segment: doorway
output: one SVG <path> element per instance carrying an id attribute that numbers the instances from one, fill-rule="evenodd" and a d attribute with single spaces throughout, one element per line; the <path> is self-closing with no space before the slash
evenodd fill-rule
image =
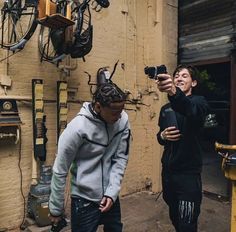
<path id="1" fill-rule="evenodd" d="M 228 181 L 224 176 L 221 166 L 222 159 L 219 154 L 215 151 L 215 142 L 229 144 L 229 133 L 230 111 L 230 62 L 226 62 L 224 63 L 218 63 L 203 65 L 196 66 L 200 72 L 199 86 L 196 90 L 196 94 L 202 95 L 206 98 L 208 102 L 210 107 L 210 111 L 206 119 L 203 130 L 201 135 L 201 139 L 203 150 L 203 170 L 202 174 L 203 190 L 205 192 L 214 194 L 220 197 L 228 197 L 229 193 L 229 185 Z"/>

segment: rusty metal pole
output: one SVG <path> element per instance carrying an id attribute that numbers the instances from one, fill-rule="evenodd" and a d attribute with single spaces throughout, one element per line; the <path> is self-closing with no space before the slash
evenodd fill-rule
<path id="1" fill-rule="evenodd" d="M 216 152 L 217 151 L 224 151 L 219 153 L 223 156 L 222 165 L 222 169 L 224 172 L 225 177 L 231 181 L 231 206 L 231 232 L 235 232 L 236 230 L 236 152 L 236 145 L 221 144 L 216 142 L 215 145 Z M 233 152 L 232 154 L 228 152 Z"/>
<path id="2" fill-rule="evenodd" d="M 236 180 L 232 181 L 232 190 L 231 205 L 231 232 L 235 232 L 236 230 L 236 181 L 234 181 Z"/>
<path id="3" fill-rule="evenodd" d="M 231 71 L 230 94 L 230 119 L 229 136 L 229 143 L 232 144 L 236 144 L 236 132 L 235 134 L 236 128 L 236 124 L 235 120 L 236 116 L 236 109 L 235 105 L 236 99 L 236 51 L 233 51 L 231 57 Z"/>
<path id="4" fill-rule="evenodd" d="M 236 128 L 235 118 L 236 116 L 236 108 L 234 102 L 235 104 L 236 98 L 236 55 L 236 51 L 234 51 L 232 52 L 231 61 L 231 81 L 230 86 L 231 90 L 230 101 L 230 123 L 229 140 L 230 144 L 236 144 L 236 132 L 235 134 Z M 231 194 L 232 192 L 231 199 L 231 232 L 232 232 L 236 231 L 236 180 L 232 180 L 231 183 L 232 183 L 232 187 Z"/>

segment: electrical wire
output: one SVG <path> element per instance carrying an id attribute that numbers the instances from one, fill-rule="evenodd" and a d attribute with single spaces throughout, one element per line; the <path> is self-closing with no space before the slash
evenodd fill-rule
<path id="1" fill-rule="evenodd" d="M 10 55 L 9 55 L 6 57 L 0 60 L 0 63 L 5 60 L 16 54 L 20 51 L 22 50 L 17 50 L 19 51 L 14 52 Z"/>
<path id="2" fill-rule="evenodd" d="M 20 137 L 19 146 L 19 156 L 18 165 L 20 173 L 20 190 L 23 200 L 23 208 L 24 212 L 23 213 L 23 217 L 22 221 L 20 225 L 20 229 L 25 229 L 23 225 L 25 221 L 26 211 L 25 213 L 26 209 L 26 205 L 25 207 L 26 202 L 25 197 L 23 191 L 23 177 L 22 170 L 20 165 L 22 156 L 21 151 L 21 129 L 19 126 L 19 139 Z"/>

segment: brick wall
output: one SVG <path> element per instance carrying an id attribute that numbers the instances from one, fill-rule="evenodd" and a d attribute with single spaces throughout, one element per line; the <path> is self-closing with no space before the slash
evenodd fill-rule
<path id="1" fill-rule="evenodd" d="M 17 101 L 21 120 L 22 120 L 20 144 L 15 145 L 13 141 L 5 139 L 0 140 L 0 228 L 17 229 L 22 221 L 24 207 L 21 192 L 21 181 L 24 196 L 27 197 L 31 183 L 32 159 L 32 103 L 26 99 L 31 99 L 31 78 L 42 78 L 44 82 L 44 100 L 51 100 L 45 102 L 45 112 L 47 116 L 46 125 L 48 129 L 47 134 L 48 139 L 47 148 L 48 153 L 46 164 L 52 165 L 56 151 L 56 82 L 60 80 L 67 80 L 71 91 L 68 98 L 83 101 L 91 100 L 86 71 L 92 75 L 92 82 L 96 82 L 96 72 L 100 67 L 109 66 L 111 71 L 116 61 L 119 60 L 116 72 L 112 80 L 122 88 L 130 92 L 130 98 L 143 104 L 127 104 L 126 108 L 130 119 L 132 130 L 132 142 L 130 152 L 130 159 L 122 187 L 121 196 L 146 189 L 156 192 L 161 190 L 160 183 L 160 161 L 162 148 L 157 144 L 155 135 L 158 129 L 157 122 L 160 106 L 165 103 L 166 98 L 163 94 L 159 94 L 154 83 L 145 76 L 143 70 L 146 65 L 166 64 L 171 72 L 176 64 L 177 30 L 177 0 L 168 1 L 154 0 L 122 0 L 120 1 L 111 1 L 110 7 L 98 13 L 92 11 L 92 22 L 94 26 L 93 50 L 86 57 L 86 63 L 79 59 L 64 60 L 60 65 L 69 65 L 78 67 L 67 75 L 54 65 L 46 62 L 41 63 L 37 46 L 39 27 L 21 52 L 17 53 L 8 59 L 0 63 L 0 72 L 9 75 L 12 80 L 12 86 L 7 90 L 7 94 L 25 98 L 27 101 Z M 78 111 L 81 105 L 77 103 L 69 103 L 68 121 L 70 121 Z M 0 58 L 6 57 L 8 51 L 0 49 Z M 3 87 L 0 87 L 0 95 L 4 95 Z M 23 176 L 21 180 L 21 171 Z"/>

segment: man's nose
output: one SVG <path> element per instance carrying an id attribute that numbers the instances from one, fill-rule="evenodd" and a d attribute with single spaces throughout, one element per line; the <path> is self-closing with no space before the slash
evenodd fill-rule
<path id="1" fill-rule="evenodd" d="M 178 81 L 182 81 L 183 77 L 181 76 L 179 76 L 175 79 Z"/>

